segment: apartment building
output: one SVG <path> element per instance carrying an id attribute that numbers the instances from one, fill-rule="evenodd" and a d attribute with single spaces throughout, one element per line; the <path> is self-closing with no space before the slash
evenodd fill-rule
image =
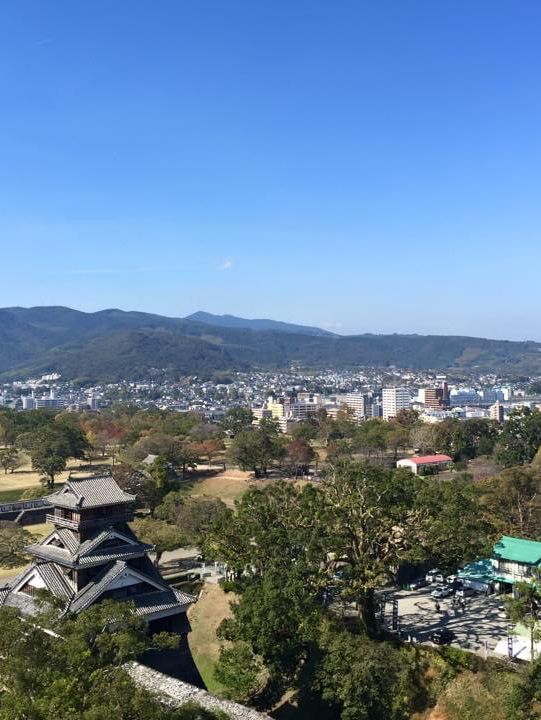
<path id="1" fill-rule="evenodd" d="M 387 420 L 395 417 L 401 409 L 408 409 L 411 405 L 411 398 L 409 388 L 401 387 L 395 387 L 393 388 L 384 388 L 382 392 L 382 412 L 383 418 Z"/>

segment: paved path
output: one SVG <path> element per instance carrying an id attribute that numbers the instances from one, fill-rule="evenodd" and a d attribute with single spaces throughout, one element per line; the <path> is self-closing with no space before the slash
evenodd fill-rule
<path id="1" fill-rule="evenodd" d="M 404 636 L 412 636 L 419 642 L 427 642 L 429 634 L 438 628 L 447 627 L 455 633 L 456 638 L 453 644 L 472 652 L 485 653 L 485 648 L 491 653 L 499 640 L 507 636 L 508 619 L 505 613 L 497 610 L 502 601 L 501 596 L 476 596 L 465 599 L 466 607 L 464 611 L 452 605 L 452 598 L 439 600 L 440 612 L 436 611 L 435 602 L 429 595 L 433 587 L 429 587 L 414 591 L 404 590 L 397 592 L 400 628 Z M 391 623 L 391 603 L 386 604 L 386 620 Z"/>

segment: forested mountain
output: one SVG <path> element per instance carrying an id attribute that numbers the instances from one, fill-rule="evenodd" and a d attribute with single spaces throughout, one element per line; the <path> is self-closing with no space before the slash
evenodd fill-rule
<path id="1" fill-rule="evenodd" d="M 170 377 L 192 374 L 207 375 L 218 369 L 283 368 L 294 362 L 306 367 L 396 366 L 418 368 L 470 368 L 500 370 L 522 374 L 541 374 L 541 343 L 515 342 L 455 336 L 385 335 L 340 336 L 329 334 L 317 335 L 303 332 L 227 327 L 195 321 L 191 318 L 178 319 L 138 312 L 127 312 L 111 309 L 93 313 L 86 313 L 63 307 L 0 308 L 0 374 L 4 377 L 58 371 L 67 379 L 110 380 L 143 378 L 153 371 L 166 371 Z"/>
<path id="2" fill-rule="evenodd" d="M 271 330 L 288 333 L 302 334 L 316 336 L 324 336 L 331 337 L 336 335 L 320 328 L 288 323 L 267 319 L 246 319 L 227 314 L 221 315 L 217 315 L 200 311 L 186 317 L 185 319 L 203 323 L 215 326 L 233 328 L 243 328 L 255 330 Z"/>

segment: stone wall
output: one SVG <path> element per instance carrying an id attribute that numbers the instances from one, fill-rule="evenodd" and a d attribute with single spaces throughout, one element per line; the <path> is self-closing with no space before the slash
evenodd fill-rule
<path id="1" fill-rule="evenodd" d="M 270 720 L 269 716 L 231 701 L 221 699 L 192 685 L 170 677 L 136 662 L 127 664 L 126 669 L 132 678 L 137 684 L 153 694 L 163 703 L 173 708 L 177 708 L 190 701 L 195 703 L 209 710 L 220 710 L 224 712 L 233 720 Z"/>

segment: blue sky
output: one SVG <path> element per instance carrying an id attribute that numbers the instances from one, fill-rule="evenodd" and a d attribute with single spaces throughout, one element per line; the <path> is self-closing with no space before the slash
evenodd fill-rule
<path id="1" fill-rule="evenodd" d="M 541 7 L 538 1 L 330 0 L 97 0 L 4 0 L 0 7 L 0 306 L 62 304 L 89 311 L 112 306 L 181 316 L 199 309 L 317 324 L 344 332 L 460 333 L 514 339 L 541 339 L 537 315 L 541 302 L 541 54 L 539 46 Z"/>

